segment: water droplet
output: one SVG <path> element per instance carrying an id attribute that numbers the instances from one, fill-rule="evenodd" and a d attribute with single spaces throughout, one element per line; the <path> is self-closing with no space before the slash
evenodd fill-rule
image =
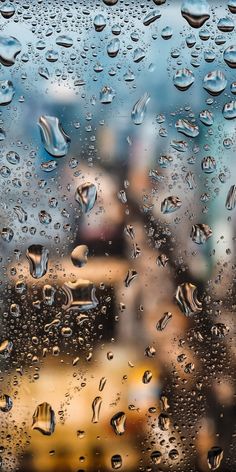
<path id="1" fill-rule="evenodd" d="M 95 16 L 94 21 L 94 27 L 97 32 L 100 32 L 104 30 L 102 29 L 104 29 L 106 25 L 106 21 L 103 15 L 99 14 Z"/>
<path id="2" fill-rule="evenodd" d="M 98 423 L 99 419 L 100 411 L 102 403 L 102 398 L 98 396 L 93 400 L 92 405 L 92 410 L 93 414 L 92 419 L 92 423 Z"/>
<path id="3" fill-rule="evenodd" d="M 186 68 L 184 68 L 176 71 L 174 76 L 173 78 L 173 82 L 176 88 L 181 91 L 186 91 L 194 82 L 195 78 L 193 72 Z"/>
<path id="4" fill-rule="evenodd" d="M 223 92 L 226 87 L 227 83 L 227 81 L 225 75 L 219 70 L 215 70 L 205 75 L 203 82 L 203 86 L 206 91 L 210 94 L 214 96 L 216 96 Z"/>
<path id="5" fill-rule="evenodd" d="M 11 18 L 14 14 L 15 12 L 15 8 L 13 4 L 13 3 L 7 1 L 6 3 L 5 1 L 3 5 L 1 5 L 0 10 L 1 15 L 6 19 L 7 19 Z"/>
<path id="6" fill-rule="evenodd" d="M 2 358 L 7 359 L 10 355 L 12 351 L 13 347 L 13 343 L 12 342 L 8 340 L 5 340 L 0 343 L 0 357 L 4 357 Z"/>
<path id="7" fill-rule="evenodd" d="M 147 14 L 143 20 L 143 22 L 144 26 L 148 26 L 155 21 L 161 17 L 161 12 L 158 10 L 152 10 L 151 12 Z"/>
<path id="8" fill-rule="evenodd" d="M 20 161 L 20 156 L 14 151 L 10 151 L 6 154 L 6 158 L 8 162 L 14 165 L 17 165 Z"/>
<path id="9" fill-rule="evenodd" d="M 5 394 L 1 394 L 0 397 L 0 411 L 4 412 L 8 412 L 12 409 L 13 403 L 11 397 Z"/>
<path id="10" fill-rule="evenodd" d="M 33 420 L 32 429 L 40 431 L 43 435 L 50 435 L 54 432 L 55 426 L 55 416 L 54 411 L 53 411 L 51 406 L 46 402 L 43 403 L 39 405 L 38 405 L 33 415 Z"/>
<path id="11" fill-rule="evenodd" d="M 220 31 L 225 32 L 231 32 L 233 31 L 235 26 L 234 25 L 234 21 L 229 17 L 222 17 L 224 18 L 220 18 L 220 20 L 218 22 L 217 27 Z"/>
<path id="12" fill-rule="evenodd" d="M 146 112 L 146 108 L 148 103 L 150 99 L 150 97 L 148 93 L 145 93 L 135 104 L 132 111 L 131 116 L 132 120 L 134 124 L 139 125 L 143 123 Z"/>
<path id="13" fill-rule="evenodd" d="M 224 52 L 223 56 L 224 60 L 228 66 L 232 68 L 236 68 L 236 45 L 232 45 L 228 47 L 227 47 Z"/>
<path id="14" fill-rule="evenodd" d="M 103 86 L 100 92 L 100 102 L 104 104 L 108 104 L 112 102 L 112 101 L 115 96 L 115 92 L 112 88 L 108 86 Z"/>
<path id="15" fill-rule="evenodd" d="M 45 67 L 39 67 L 38 71 L 39 75 L 46 79 L 49 79 L 50 75 L 48 69 Z"/>
<path id="16" fill-rule="evenodd" d="M 47 284 L 43 286 L 43 298 L 46 305 L 51 306 L 53 305 L 54 301 L 55 294 L 56 292 L 55 288 L 48 284 Z M 52 321 L 53 325 L 55 324 L 55 321 Z"/>
<path id="17" fill-rule="evenodd" d="M 164 40 L 168 40 L 172 37 L 173 33 L 173 31 L 171 27 L 167 26 L 163 28 L 161 32 L 161 36 Z"/>
<path id="18" fill-rule="evenodd" d="M 124 412 L 118 412 L 111 418 L 110 423 L 112 427 L 114 432 L 118 435 L 120 435 L 124 434 L 125 431 L 126 415 Z"/>
<path id="19" fill-rule="evenodd" d="M 72 252 L 71 255 L 71 259 L 73 264 L 77 267 L 83 267 L 87 262 L 88 251 L 89 252 L 87 245 L 80 245 L 76 247 L 75 247 Z"/>
<path id="20" fill-rule="evenodd" d="M 192 241 L 198 244 L 204 244 L 212 235 L 212 229 L 206 224 L 196 224 L 192 226 L 191 233 L 190 238 L 191 236 Z"/>
<path id="21" fill-rule="evenodd" d="M 151 381 L 152 377 L 152 372 L 150 370 L 146 370 L 143 374 L 142 381 L 144 384 L 148 384 Z"/>
<path id="22" fill-rule="evenodd" d="M 109 56 L 113 58 L 116 57 L 119 51 L 120 47 L 120 40 L 117 38 L 113 38 L 109 43 L 107 47 L 107 52 Z"/>
<path id="23" fill-rule="evenodd" d="M 186 19 L 190 26 L 194 28 L 200 28 L 210 17 L 210 8 L 208 2 L 205 0 L 185 0 L 182 4 L 181 8 L 181 12 L 182 16 Z"/>
<path id="24" fill-rule="evenodd" d="M 167 214 L 172 213 L 178 210 L 182 205 L 182 201 L 176 196 L 169 196 L 162 201 L 161 206 L 161 211 L 163 214 Z"/>
<path id="25" fill-rule="evenodd" d="M 167 413 L 161 413 L 158 418 L 158 424 L 159 428 L 163 431 L 167 431 L 169 429 L 170 425 L 170 419 Z"/>
<path id="26" fill-rule="evenodd" d="M 178 131 L 179 132 L 189 137 L 191 137 L 193 138 L 198 136 L 199 134 L 199 130 L 198 126 L 191 123 L 185 119 L 180 119 L 176 122 L 175 126 Z"/>
<path id="27" fill-rule="evenodd" d="M 224 105 L 222 113 L 224 118 L 228 120 L 231 120 L 236 118 L 236 101 L 232 101 L 230 102 L 229 102 Z"/>
<path id="28" fill-rule="evenodd" d="M 182 311 L 187 317 L 200 313 L 202 310 L 202 303 L 198 300 L 197 295 L 197 287 L 193 284 L 186 282 L 178 286 L 175 297 Z"/>
<path id="29" fill-rule="evenodd" d="M 217 447 L 212 447 L 208 452 L 207 458 L 208 466 L 211 470 L 215 470 L 219 468 L 222 460 L 223 458 L 223 449 L 220 447 L 215 446 Z"/>
<path id="30" fill-rule="evenodd" d="M 169 452 L 169 458 L 172 460 L 177 460 L 179 458 L 179 454 L 177 450 L 178 449 L 171 449 Z"/>
<path id="31" fill-rule="evenodd" d="M 0 62 L 5 66 L 12 66 L 15 62 L 16 56 L 20 53 L 21 49 L 21 43 L 15 37 L 11 36 L 2 36 L 1 34 L 0 39 Z"/>
<path id="32" fill-rule="evenodd" d="M 108 6 L 113 6 L 119 1 L 117 0 L 103 0 L 104 3 Z"/>
<path id="33" fill-rule="evenodd" d="M 229 0 L 228 3 L 228 7 L 231 13 L 235 14 L 236 12 L 236 0 Z"/>
<path id="34" fill-rule="evenodd" d="M 234 185 L 232 185 L 229 190 L 227 195 L 226 200 L 225 206 L 227 210 L 233 210 L 235 208 L 236 204 L 236 186 Z"/>
<path id="35" fill-rule="evenodd" d="M 11 242 L 14 236 L 14 232 L 13 232 L 12 228 L 8 227 L 3 227 L 5 228 L 2 228 L 1 232 L 1 236 L 4 241 L 9 243 L 10 242 Z"/>
<path id="36" fill-rule="evenodd" d="M 46 151 L 51 155 L 55 157 L 61 157 L 66 155 L 68 151 L 69 147 L 68 143 L 70 142 L 70 138 L 66 135 L 59 122 L 58 118 L 53 116 L 41 116 L 39 119 L 38 124 L 40 128 L 40 131 L 42 143 Z"/>
<path id="37" fill-rule="evenodd" d="M 73 41 L 72 38 L 67 35 L 61 35 L 56 38 L 56 44 L 63 47 L 68 48 L 72 46 L 73 45 Z"/>
<path id="38" fill-rule="evenodd" d="M 21 206 L 17 205 L 14 207 L 14 211 L 17 217 L 19 222 L 21 223 L 25 223 L 27 221 L 28 215 L 27 213 Z"/>
<path id="39" fill-rule="evenodd" d="M 49 253 L 48 249 L 41 245 L 31 245 L 27 250 L 26 255 L 29 261 L 29 265 L 30 273 L 32 277 L 37 279 L 42 277 L 46 274 L 48 265 L 48 261 Z"/>
<path id="40" fill-rule="evenodd" d="M 93 283 L 87 280 L 79 279 L 75 281 L 70 281 L 65 283 L 62 288 L 64 293 L 66 296 L 66 302 L 63 308 L 67 310 L 82 311 L 80 312 L 87 311 L 94 308 L 98 305 L 98 301 L 96 297 L 96 289 L 93 284 Z"/>
<path id="41" fill-rule="evenodd" d="M 122 458 L 120 454 L 116 454 L 111 457 L 111 467 L 116 470 L 120 469 L 122 466 Z"/>
<path id="42" fill-rule="evenodd" d="M 208 174 L 213 173 L 216 169 L 216 162 L 213 156 L 207 156 L 202 159 L 201 166 L 203 171 Z"/>
<path id="43" fill-rule="evenodd" d="M 100 380 L 99 385 L 99 390 L 100 392 L 103 391 L 103 390 L 105 386 L 107 381 L 106 377 L 102 377 Z"/>
<path id="44" fill-rule="evenodd" d="M 125 287 L 129 287 L 134 280 L 138 277 L 138 275 L 137 271 L 133 269 L 129 269 L 126 276 L 124 283 L 125 283 Z"/>
<path id="45" fill-rule="evenodd" d="M 142 48 L 138 48 L 134 50 L 133 57 L 134 62 L 137 63 L 141 62 L 145 57 L 145 52 Z"/>
<path id="46" fill-rule="evenodd" d="M 88 182 L 77 187 L 75 195 L 75 199 L 80 205 L 81 209 L 83 213 L 87 213 L 91 211 L 95 204 L 97 197 L 97 190 L 95 184 Z"/>
<path id="47" fill-rule="evenodd" d="M 57 61 L 59 56 L 58 51 L 53 49 L 51 49 L 46 52 L 45 57 L 47 61 L 52 63 Z"/>
<path id="48" fill-rule="evenodd" d="M 160 464 L 162 459 L 162 454 L 161 452 L 157 450 L 158 451 L 153 451 L 151 454 L 151 461 L 155 464 Z"/>
<path id="49" fill-rule="evenodd" d="M 201 122 L 207 126 L 212 126 L 214 122 L 213 113 L 211 111 L 207 110 L 202 110 L 199 115 Z"/>
<path id="50" fill-rule="evenodd" d="M 156 329 L 159 331 L 163 331 L 166 327 L 172 318 L 172 314 L 171 312 L 168 312 L 164 313 L 163 317 L 158 321 L 156 325 Z"/>
<path id="51" fill-rule="evenodd" d="M 1 81 L 0 82 L 0 105 L 5 105 L 9 104 L 12 100 L 15 93 L 15 88 L 14 90 L 13 83 L 9 80 Z"/>

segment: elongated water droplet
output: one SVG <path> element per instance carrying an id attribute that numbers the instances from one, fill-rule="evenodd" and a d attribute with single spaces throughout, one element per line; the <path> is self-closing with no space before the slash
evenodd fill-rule
<path id="1" fill-rule="evenodd" d="M 106 377 L 102 377 L 100 380 L 99 385 L 99 391 L 103 391 L 103 390 L 105 386 L 107 381 Z"/>
<path id="2" fill-rule="evenodd" d="M 227 210 L 233 210 L 235 208 L 236 204 L 236 186 L 234 185 L 232 185 L 229 190 L 227 195 L 226 200 L 225 206 Z"/>
<path id="3" fill-rule="evenodd" d="M 68 151 L 69 147 L 70 138 L 66 135 L 59 122 L 58 118 L 53 116 L 41 116 L 39 119 L 38 124 L 40 128 L 40 132 L 43 146 L 47 152 L 51 155 L 55 157 L 62 157 L 66 155 Z"/>
<path id="4" fill-rule="evenodd" d="M 80 205 L 81 209 L 83 213 L 87 213 L 91 211 L 94 206 L 95 203 L 97 198 L 97 190 L 95 184 L 88 182 L 77 187 L 75 195 L 75 199 Z"/>
<path id="5" fill-rule="evenodd" d="M 102 398 L 98 396 L 93 400 L 92 405 L 92 410 L 93 414 L 92 419 L 92 423 L 98 423 L 99 419 L 99 416 L 102 403 Z"/>
<path id="6" fill-rule="evenodd" d="M 200 112 L 199 117 L 202 123 L 207 126 L 212 126 L 214 121 L 213 114 L 211 111 L 207 110 L 204 110 Z"/>
<path id="7" fill-rule="evenodd" d="M 161 17 L 161 12 L 158 10 L 153 10 L 145 16 L 143 20 L 143 24 L 146 26 L 148 26 L 155 21 Z"/>
<path id="8" fill-rule="evenodd" d="M 55 415 L 53 410 L 51 406 L 46 402 L 43 403 L 39 405 L 38 405 L 33 415 L 33 420 L 32 429 L 40 431 L 43 435 L 50 435 L 54 432 L 55 428 Z"/>
<path id="9" fill-rule="evenodd" d="M 46 305 L 51 306 L 52 306 L 54 302 L 54 298 L 55 294 L 56 291 L 54 287 L 48 284 L 47 284 L 43 286 L 43 298 Z"/>
<path id="10" fill-rule="evenodd" d="M 31 245 L 27 250 L 26 255 L 29 261 L 29 265 L 30 273 L 32 277 L 37 279 L 42 277 L 46 274 L 48 265 L 49 252 L 48 249 L 41 245 Z"/>
<path id="11" fill-rule="evenodd" d="M 150 97 L 148 93 L 145 93 L 135 104 L 132 111 L 131 116 L 132 120 L 134 124 L 139 125 L 143 123 L 146 111 L 146 108 L 148 103 L 150 99 Z"/>
<path id="12" fill-rule="evenodd" d="M 236 45 L 232 45 L 228 47 L 227 47 L 224 52 L 223 56 L 224 60 L 228 66 L 232 68 L 236 68 Z"/>
<path id="13" fill-rule="evenodd" d="M 210 17 L 210 8 L 208 2 L 205 0 L 185 0 L 182 4 L 181 8 L 181 12 L 182 16 L 186 19 L 190 26 L 194 28 L 200 28 Z"/>
<path id="14" fill-rule="evenodd" d="M 124 412 L 118 412 L 112 417 L 110 423 L 112 427 L 114 432 L 118 435 L 120 435 L 124 434 L 125 431 L 126 415 Z"/>
<path id="15" fill-rule="evenodd" d="M 162 454 L 161 452 L 157 450 L 158 451 L 153 451 L 151 454 L 151 460 L 153 463 L 154 464 L 160 464 L 162 459 Z"/>
<path id="16" fill-rule="evenodd" d="M 220 447 L 219 447 L 215 446 L 217 447 L 212 447 L 208 452 L 207 458 L 208 466 L 211 470 L 215 470 L 219 468 L 223 458 L 223 449 Z"/>
<path id="17" fill-rule="evenodd" d="M 170 419 L 167 413 L 161 413 L 158 418 L 158 424 L 159 428 L 163 431 L 167 431 L 169 429 L 170 425 Z"/>
<path id="18" fill-rule="evenodd" d="M 67 35 L 61 35 L 56 38 L 56 44 L 63 47 L 68 48 L 72 46 L 73 45 L 73 41 L 71 37 Z"/>
<path id="19" fill-rule="evenodd" d="M 202 310 L 202 303 L 198 300 L 197 295 L 197 287 L 193 284 L 186 282 L 178 286 L 175 297 L 182 311 L 187 317 L 200 313 Z"/>
<path id="20" fill-rule="evenodd" d="M 5 36 L 1 35 L 0 38 L 0 62 L 5 66 L 12 66 L 15 62 L 16 56 L 20 53 L 21 49 L 21 44 L 19 40 L 12 36 Z"/>
<path id="21" fill-rule="evenodd" d="M 156 329 L 159 331 L 163 331 L 172 318 L 172 313 L 168 312 L 166 312 L 161 319 L 157 322 Z"/>

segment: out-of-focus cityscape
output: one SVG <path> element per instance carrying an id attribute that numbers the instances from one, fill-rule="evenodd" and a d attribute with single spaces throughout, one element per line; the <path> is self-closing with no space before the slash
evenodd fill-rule
<path id="1" fill-rule="evenodd" d="M 9 1 L 0 1 L 0 103 L 1 259 L 0 414 L 1 418 L 0 467 L 5 472 L 106 472 L 114 470 L 156 472 L 205 472 L 209 470 L 236 471 L 235 430 L 235 224 L 236 188 L 235 143 L 236 93 L 235 70 L 236 64 L 235 1 L 96 0 L 27 0 Z"/>

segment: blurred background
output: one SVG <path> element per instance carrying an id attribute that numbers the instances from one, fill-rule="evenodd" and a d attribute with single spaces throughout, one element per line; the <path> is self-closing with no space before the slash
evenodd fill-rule
<path id="1" fill-rule="evenodd" d="M 232 102 L 232 119 L 236 108 L 234 97 L 235 89 L 236 40 L 234 31 L 236 2 L 125 0 L 19 1 L 0 1 L 0 103 L 1 281 L 0 394 L 1 437 L 0 450 L 2 470 L 24 472 L 105 472 L 120 468 L 126 471 L 157 471 L 204 472 L 210 470 L 236 471 L 235 448 L 235 202 L 227 210 L 226 201 L 229 190 L 235 183 L 235 120 L 227 119 L 222 111 L 225 104 Z M 38 121 L 41 116 L 57 117 L 61 128 L 69 137 L 67 152 L 61 157 L 48 153 Z M 32 427 L 37 407 L 46 401 L 55 413 L 55 431 L 47 435 Z M 46 273 L 34 278 L 28 250 L 33 245 L 46 247 L 49 255 Z M 185 283 L 196 286 L 193 297 L 187 295 L 186 303 L 194 307 L 197 298 L 203 307 L 188 317 L 175 296 L 177 288 Z M 97 198 L 88 212 L 75 196 L 86 183 L 95 185 Z M 207 224 L 213 233 L 203 244 L 196 244 L 191 235 L 192 225 Z M 87 245 L 88 255 L 83 266 L 73 263 L 72 250 L 81 245 Z M 124 434 L 116 434 L 110 420 L 120 411 L 126 416 Z M 193 28 L 183 15 L 187 7 L 199 21 L 207 8 L 207 17 L 201 27 Z M 45 140 L 57 147 L 64 134 L 48 127 Z M 163 211 L 162 201 L 171 196 L 178 196 L 181 207 Z M 176 87 L 176 74 L 186 81 L 186 68 L 195 79 L 188 87 Z M 178 119 L 199 127 L 196 137 L 192 131 L 179 132 Z M 218 70 L 212 86 L 213 92 L 206 89 L 206 75 Z M 52 420 L 47 410 L 38 420 L 44 429 Z M 10 102 L 2 99 L 6 86 L 14 89 Z M 233 45 L 231 67 L 225 60 L 225 51 Z M 11 44 L 4 39 L 14 37 L 21 45 Z M 6 395 L 10 397 L 12 405 L 6 409 Z M 204 168 L 203 160 L 210 156 L 210 164 Z M 94 408 L 99 417 L 94 421 Z"/>

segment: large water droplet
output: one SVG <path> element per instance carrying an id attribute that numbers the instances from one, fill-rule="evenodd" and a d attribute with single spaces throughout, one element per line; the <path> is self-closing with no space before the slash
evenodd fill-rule
<path id="1" fill-rule="evenodd" d="M 232 68 L 236 68 L 236 45 L 232 45 L 225 49 L 223 56 L 224 60 L 227 64 L 228 66 Z"/>
<path id="2" fill-rule="evenodd" d="M 120 469 L 122 466 L 122 458 L 120 454 L 116 454 L 111 457 L 111 467 L 116 470 Z"/>
<path id="3" fill-rule="evenodd" d="M 76 247 L 75 247 L 71 254 L 71 259 L 75 267 L 83 267 L 87 262 L 88 251 L 88 247 L 85 245 L 80 245 Z"/>
<path id="4" fill-rule="evenodd" d="M 80 205 L 81 209 L 83 213 L 87 213 L 91 211 L 95 204 L 97 197 L 97 190 L 95 184 L 88 182 L 77 187 L 75 195 L 75 199 Z"/>
<path id="5" fill-rule="evenodd" d="M 51 406 L 46 402 L 43 403 L 39 405 L 38 405 L 33 415 L 33 420 L 32 429 L 40 431 L 43 435 L 50 435 L 54 432 L 55 426 L 55 415 L 53 410 Z"/>
<path id="6" fill-rule="evenodd" d="M 131 116 L 132 120 L 134 124 L 139 125 L 143 123 L 146 111 L 146 108 L 148 103 L 150 99 L 150 97 L 148 93 L 145 93 L 135 104 L 132 111 Z"/>
<path id="7" fill-rule="evenodd" d="M 1 15 L 6 19 L 7 19 L 11 18 L 14 14 L 15 12 L 15 8 L 13 4 L 13 3 L 7 1 L 6 3 L 5 1 L 3 5 L 1 5 L 0 10 Z"/>
<path id="8" fill-rule="evenodd" d="M 111 418 L 110 423 L 112 427 L 114 432 L 118 435 L 120 435 L 124 434 L 125 431 L 126 415 L 124 412 L 118 412 Z"/>
<path id="9" fill-rule="evenodd" d="M 208 2 L 205 0 L 185 0 L 182 4 L 181 8 L 181 12 L 182 16 L 186 19 L 190 26 L 194 28 L 200 28 L 210 17 L 210 8 Z"/>
<path id="10" fill-rule="evenodd" d="M 236 118 L 236 101 L 232 101 L 230 102 L 229 102 L 224 105 L 222 113 L 224 118 L 228 120 L 231 120 Z"/>
<path id="11" fill-rule="evenodd" d="M 113 58 L 116 57 L 119 51 L 120 47 L 120 40 L 117 38 L 115 38 L 111 40 L 107 47 L 107 52 L 109 56 Z"/>
<path id="12" fill-rule="evenodd" d="M 15 62 L 16 56 L 20 53 L 21 49 L 21 43 L 15 37 L 9 36 L 2 36 L 1 34 L 0 39 L 0 62 L 5 66 L 12 66 Z"/>
<path id="13" fill-rule="evenodd" d="M 96 297 L 96 289 L 93 283 L 87 280 L 79 279 L 75 281 L 70 281 L 65 283 L 62 288 L 66 296 L 66 302 L 63 308 L 65 309 L 84 312 L 94 308 L 98 305 L 98 301 Z"/>
<path id="14" fill-rule="evenodd" d="M 193 84 L 195 79 L 194 76 L 193 72 L 186 68 L 181 69 L 177 70 L 173 78 L 173 82 L 176 88 L 181 91 L 185 91 Z"/>
<path id="15" fill-rule="evenodd" d="M 192 241 L 198 244 L 204 244 L 212 235 L 212 229 L 206 224 L 196 224 L 192 226 L 191 233 L 191 237 Z"/>
<path id="16" fill-rule="evenodd" d="M 197 287 L 193 284 L 186 282 L 188 283 L 182 283 L 182 284 L 178 286 L 175 297 L 182 311 L 187 317 L 200 313 L 202 310 L 202 303 L 198 300 L 197 295 Z"/>
<path id="17" fill-rule="evenodd" d="M 161 12 L 158 10 L 153 10 L 145 16 L 143 20 L 143 24 L 146 26 L 148 26 L 155 21 L 161 17 Z"/>
<path id="18" fill-rule="evenodd" d="M 95 16 L 94 21 L 94 26 L 96 31 L 99 32 L 103 31 L 103 29 L 104 29 L 106 25 L 106 21 L 103 15 L 99 14 Z"/>
<path id="19" fill-rule="evenodd" d="M 185 119 L 180 119 L 176 122 L 175 126 L 178 131 L 179 132 L 189 137 L 191 137 L 193 138 L 198 136 L 199 134 L 199 129 L 197 125 L 191 123 Z"/>
<path id="20" fill-rule="evenodd" d="M 174 212 L 180 208 L 182 204 L 182 201 L 176 196 L 170 196 L 168 197 L 162 201 L 161 206 L 161 210 L 163 214 L 173 213 Z"/>
<path id="21" fill-rule="evenodd" d="M 223 458 L 223 449 L 220 447 L 212 447 L 208 452 L 207 459 L 208 465 L 211 470 L 215 470 L 219 468 L 222 460 Z"/>
<path id="22" fill-rule="evenodd" d="M 37 278 L 37 279 L 42 277 L 46 274 L 48 265 L 48 261 L 49 253 L 48 249 L 41 245 L 31 245 L 27 250 L 26 255 L 29 261 L 29 265 L 30 273 L 33 278 Z"/>
<path id="23" fill-rule="evenodd" d="M 43 145 L 46 151 L 50 154 L 55 157 L 61 157 L 66 155 L 68 151 L 69 147 L 70 138 L 66 135 L 59 122 L 58 118 L 53 116 L 41 116 L 39 119 L 38 124 L 40 128 L 40 132 Z"/>
<path id="24" fill-rule="evenodd" d="M 203 86 L 205 90 L 209 93 L 214 96 L 216 96 L 223 92 L 226 87 L 227 83 L 227 81 L 225 75 L 219 70 L 215 70 L 205 75 L 203 82 Z"/>

